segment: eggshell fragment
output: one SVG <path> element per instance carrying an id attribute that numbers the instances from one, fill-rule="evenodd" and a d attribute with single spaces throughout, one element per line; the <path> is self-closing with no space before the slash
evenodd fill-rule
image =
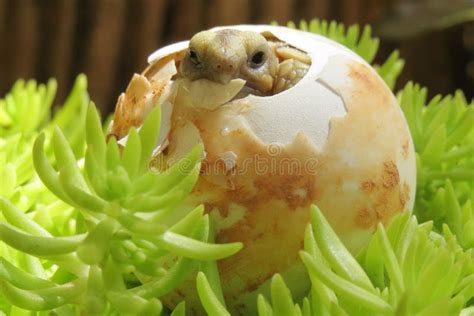
<path id="1" fill-rule="evenodd" d="M 205 79 L 201 79 L 193 81 L 186 79 L 181 79 L 177 81 L 178 88 L 177 97 L 178 98 L 177 103 L 186 104 L 189 106 L 209 110 L 213 110 L 229 101 L 236 96 L 245 84 L 245 80 L 239 79 L 235 79 L 226 84 L 222 84 L 211 81 Z"/>
<path id="2" fill-rule="evenodd" d="M 156 152 L 159 152 L 163 147 L 167 146 L 168 141 L 167 139 L 171 126 L 172 103 L 174 98 L 174 92 L 170 80 L 177 72 L 174 60 L 168 60 L 150 79 L 144 75 L 134 74 L 125 92 L 119 96 L 110 130 L 109 135 L 117 138 L 120 145 L 125 145 L 127 141 L 127 134 L 131 126 L 139 129 L 144 120 L 154 106 L 161 106 L 161 120 L 159 138 L 158 137 Z"/>
<path id="3" fill-rule="evenodd" d="M 114 120 L 112 125 L 111 134 L 115 135 L 116 137 L 121 138 L 126 135 L 130 127 L 136 127 L 140 126 L 148 111 L 148 107 L 149 94 L 152 90 L 152 87 L 148 79 L 141 75 L 135 74 L 127 87 L 126 92 L 121 94 L 119 97 L 114 115 Z"/>
<path id="4" fill-rule="evenodd" d="M 169 152 L 167 156 L 168 165 L 170 166 L 185 157 L 194 147 L 202 142 L 199 131 L 195 125 L 191 122 L 187 121 L 174 127 L 172 138 L 167 140 L 173 144 L 167 148 L 169 148 Z M 179 141 L 174 141 L 175 139 L 179 139 Z"/>

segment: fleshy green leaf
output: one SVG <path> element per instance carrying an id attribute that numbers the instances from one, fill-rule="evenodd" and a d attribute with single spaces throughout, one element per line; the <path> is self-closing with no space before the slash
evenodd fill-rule
<path id="1" fill-rule="evenodd" d="M 218 298 L 214 293 L 204 273 L 199 272 L 197 276 L 197 291 L 204 307 L 208 315 L 213 316 L 230 315 L 222 304 Z"/>

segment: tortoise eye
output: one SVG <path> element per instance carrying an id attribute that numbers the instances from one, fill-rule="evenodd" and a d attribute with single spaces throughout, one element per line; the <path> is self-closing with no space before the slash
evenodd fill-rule
<path id="1" fill-rule="evenodd" d="M 265 60 L 265 53 L 262 51 L 258 51 L 251 57 L 250 62 L 250 67 L 255 68 L 261 67 Z"/>
<path id="2" fill-rule="evenodd" d="M 193 63 L 197 65 L 198 63 L 199 65 L 200 61 L 198 55 L 195 50 L 191 49 L 189 49 L 188 54 L 190 59 Z"/>

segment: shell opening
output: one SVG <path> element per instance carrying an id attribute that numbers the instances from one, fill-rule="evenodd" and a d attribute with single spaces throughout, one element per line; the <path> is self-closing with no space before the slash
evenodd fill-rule
<path id="1" fill-rule="evenodd" d="M 184 90 L 191 91 L 191 95 L 192 99 L 198 99 L 199 103 L 203 103 L 203 108 L 208 109 L 219 106 L 227 102 L 245 98 L 250 95 L 258 97 L 268 97 L 276 95 L 291 89 L 305 77 L 312 63 L 311 56 L 307 52 L 300 48 L 298 48 L 279 38 L 271 32 L 265 31 L 259 33 L 265 37 L 270 44 L 272 53 L 277 57 L 278 63 L 277 70 L 272 74 L 261 75 L 259 79 L 268 83 L 270 81 L 272 87 L 270 91 L 260 91 L 246 82 L 240 89 L 236 89 L 237 83 L 233 82 L 231 91 L 215 93 L 218 89 L 220 91 L 230 89 L 228 84 L 223 85 L 204 79 L 200 79 L 184 83 L 186 86 Z M 151 63 L 149 67 L 144 71 L 143 75 L 149 78 L 156 77 L 156 73 L 160 71 L 166 61 L 174 60 L 176 70 L 178 71 L 170 78 L 172 82 L 182 82 L 182 77 L 179 71 L 181 62 L 185 55 L 187 48 L 187 42 L 181 42 L 170 46 L 175 50 L 172 52 L 166 47 L 151 55 L 149 59 Z M 239 73 L 239 77 L 230 82 L 240 79 L 245 81 L 246 77 Z M 211 89 L 211 93 L 207 93 L 208 97 L 203 97 L 203 91 Z M 197 107 L 201 104 L 194 102 Z M 229 94 L 233 94 L 232 98 Z"/>

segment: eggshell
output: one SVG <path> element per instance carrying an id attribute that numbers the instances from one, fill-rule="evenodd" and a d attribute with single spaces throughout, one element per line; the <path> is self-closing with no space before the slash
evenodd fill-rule
<path id="1" fill-rule="evenodd" d="M 352 51 L 324 37 L 283 27 L 260 25 L 239 25 L 222 27 L 256 31 L 276 38 L 307 53 L 311 58 L 311 65 L 306 76 L 293 87 L 281 93 L 267 97 L 252 95 L 220 105 L 203 108 L 189 106 L 185 98 L 169 100 L 173 104 L 167 150 L 163 155 L 177 159 L 184 156 L 183 146 L 191 148 L 193 142 L 203 142 L 206 156 L 202 163 L 200 178 L 189 199 L 189 204 L 202 203 L 217 223 L 217 241 L 222 243 L 237 241 L 244 242 L 244 249 L 237 254 L 218 263 L 222 285 L 228 308 L 235 314 L 252 314 L 255 310 L 255 295 L 259 290 L 268 291 L 268 282 L 274 273 L 281 273 L 296 296 L 303 295 L 309 287 L 308 277 L 298 257 L 298 251 L 302 249 L 304 231 L 310 219 L 309 208 L 312 203 L 317 204 L 346 246 L 355 253 L 368 242 L 378 223 L 387 224 L 395 214 L 412 209 L 415 195 L 416 177 L 414 148 L 409 130 L 395 97 L 374 69 Z M 173 56 L 181 56 L 188 42 L 181 42 L 157 51 L 150 56 L 151 65 L 145 75 L 151 77 L 161 61 Z M 170 306 L 179 303 L 185 296 L 191 302 L 196 301 L 191 280 L 175 294 L 164 298 L 165 303 Z M 187 304 L 190 311 L 198 312 L 200 306 Z"/>
<path id="2" fill-rule="evenodd" d="M 178 83 L 179 89 L 176 96 L 181 99 L 174 102 L 179 102 L 188 106 L 201 108 L 208 110 L 213 110 L 229 101 L 238 94 L 245 84 L 245 80 L 239 79 L 234 79 L 225 85 L 213 82 L 203 79 L 192 81 L 185 79 L 180 79 Z"/>

